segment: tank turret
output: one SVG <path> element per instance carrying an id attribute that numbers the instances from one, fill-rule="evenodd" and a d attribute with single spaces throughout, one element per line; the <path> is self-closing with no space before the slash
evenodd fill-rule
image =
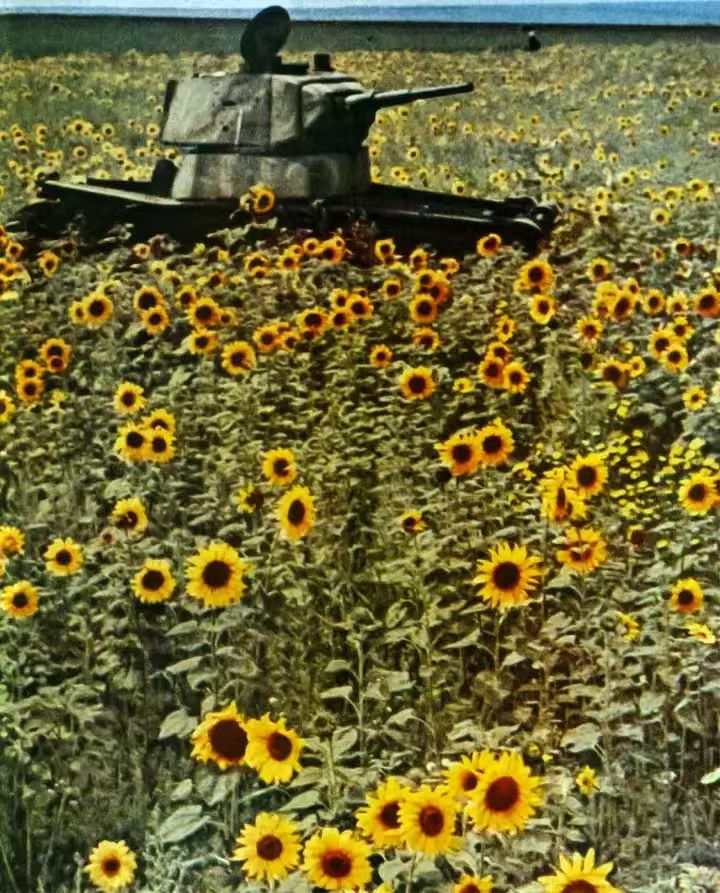
<path id="1" fill-rule="evenodd" d="M 181 148 L 186 154 L 172 188 L 172 197 L 180 199 L 239 196 L 258 181 L 268 184 L 279 198 L 311 198 L 347 194 L 368 187 L 369 167 L 364 142 L 379 109 L 473 90 L 472 84 L 464 83 L 404 90 L 368 91 L 353 77 L 333 70 L 328 57 L 322 54 L 320 70 L 310 71 L 308 64 L 284 64 L 277 54 L 289 32 L 289 15 L 281 7 L 269 7 L 246 27 L 241 46 L 246 69 L 241 72 L 170 80 L 166 91 L 161 143 Z"/>

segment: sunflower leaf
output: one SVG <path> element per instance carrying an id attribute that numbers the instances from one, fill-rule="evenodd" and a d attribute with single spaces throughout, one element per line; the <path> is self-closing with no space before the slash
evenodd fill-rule
<path id="1" fill-rule="evenodd" d="M 204 815 L 201 805 L 188 805 L 179 808 L 166 819 L 160 826 L 157 834 L 163 843 L 177 843 L 191 836 L 207 824 L 209 817 Z"/>

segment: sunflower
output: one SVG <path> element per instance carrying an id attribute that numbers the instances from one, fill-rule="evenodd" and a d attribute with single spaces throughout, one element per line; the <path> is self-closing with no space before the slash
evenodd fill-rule
<path id="1" fill-rule="evenodd" d="M 356 814 L 358 828 L 363 835 L 371 839 L 374 845 L 379 848 L 392 847 L 402 844 L 403 834 L 400 822 L 400 807 L 411 790 L 393 778 L 388 778 L 385 783 L 379 786 L 373 793 L 366 795 L 367 805 L 359 809 Z"/>
<path id="2" fill-rule="evenodd" d="M 466 801 L 476 788 L 485 766 L 492 762 L 494 758 L 490 751 L 485 751 L 473 753 L 469 756 L 462 756 L 460 760 L 451 764 L 445 772 L 446 780 L 443 787 L 449 794 L 457 800 Z"/>
<path id="3" fill-rule="evenodd" d="M 422 400 L 426 399 L 435 391 L 436 385 L 431 369 L 427 367 L 422 366 L 408 369 L 402 374 L 399 380 L 399 385 L 406 400 Z"/>
<path id="4" fill-rule="evenodd" d="M 497 319 L 495 326 L 495 336 L 500 342 L 505 342 L 511 339 L 516 329 L 516 325 L 513 319 L 506 315 L 502 315 Z"/>
<path id="5" fill-rule="evenodd" d="M 480 877 L 476 875 L 462 875 L 458 881 L 453 887 L 452 893 L 492 893 L 493 881 L 491 875 Z"/>
<path id="6" fill-rule="evenodd" d="M 205 328 L 218 325 L 220 320 L 221 309 L 219 305 L 213 298 L 207 297 L 200 297 L 196 302 L 189 307 L 187 314 L 188 321 L 195 329 Z"/>
<path id="7" fill-rule="evenodd" d="M 253 824 L 245 824 L 243 830 L 236 839 L 238 846 L 233 853 L 232 859 L 243 863 L 243 870 L 249 878 L 272 881 L 284 878 L 298 866 L 301 846 L 300 841 L 300 829 L 297 823 L 281 815 L 262 812 L 257 815 Z"/>
<path id="8" fill-rule="evenodd" d="M 690 411 L 696 411 L 702 408 L 707 403 L 707 393 L 701 386 L 692 386 L 683 393 L 683 401 L 686 408 Z"/>
<path id="9" fill-rule="evenodd" d="M 716 477 L 704 470 L 695 473 L 682 482 L 679 493 L 680 504 L 691 514 L 705 514 L 718 502 Z"/>
<path id="10" fill-rule="evenodd" d="M 717 640 L 715 633 L 706 624 L 694 623 L 692 622 L 687 624 L 686 628 L 690 636 L 699 640 L 707 644 L 714 644 Z"/>
<path id="11" fill-rule="evenodd" d="M 326 312 L 320 308 L 315 307 L 303 311 L 296 316 L 296 322 L 298 327 L 305 337 L 309 336 L 314 337 L 322 333 L 327 326 L 328 321 Z"/>
<path id="12" fill-rule="evenodd" d="M 238 510 L 246 514 L 250 514 L 260 509 L 264 503 L 265 496 L 259 486 L 253 484 L 249 484 L 240 490 L 237 494 L 236 499 L 236 503 Z"/>
<path id="13" fill-rule="evenodd" d="M 165 304 L 165 298 L 161 291 L 154 286 L 149 286 L 145 285 L 140 287 L 135 291 L 132 302 L 134 311 L 139 316 L 146 312 L 156 308 Z"/>
<path id="14" fill-rule="evenodd" d="M 59 338 L 50 338 L 43 342 L 38 351 L 41 359 L 49 371 L 55 373 L 59 373 L 65 371 L 69 365 L 72 354 L 72 346 L 63 339 Z"/>
<path id="15" fill-rule="evenodd" d="M 307 535 L 314 522 L 314 501 L 307 487 L 295 486 L 284 494 L 278 505 L 277 516 L 282 529 L 286 536 L 292 540 L 298 540 Z"/>
<path id="16" fill-rule="evenodd" d="M 453 390 L 455 393 L 462 394 L 469 393 L 475 390 L 475 385 L 473 380 L 468 377 L 461 377 L 453 381 Z"/>
<path id="17" fill-rule="evenodd" d="M 531 378 L 524 366 L 518 361 L 514 361 L 507 364 L 503 369 L 504 383 L 504 387 L 512 393 L 524 393 Z"/>
<path id="18" fill-rule="evenodd" d="M 413 321 L 420 324 L 429 324 L 435 321 L 438 315 L 439 309 L 435 300 L 428 294 L 421 293 L 415 296 L 410 303 L 409 307 L 410 311 L 410 315 Z"/>
<path id="19" fill-rule="evenodd" d="M 700 291 L 695 298 L 695 309 L 698 314 L 703 317 L 710 318 L 717 317 L 720 313 L 720 291 L 710 285 Z"/>
<path id="20" fill-rule="evenodd" d="M 396 259 L 395 255 L 396 247 L 394 242 L 391 238 L 387 238 L 376 241 L 373 247 L 373 253 L 376 260 L 381 264 L 385 265 L 393 263 Z"/>
<path id="21" fill-rule="evenodd" d="M 234 700 L 224 709 L 206 714 L 203 720 L 192 733 L 190 739 L 193 746 L 191 756 L 202 762 L 213 761 L 223 772 L 229 768 L 244 765 L 248 744 L 247 721 L 237 710 Z"/>
<path id="22" fill-rule="evenodd" d="M 385 279 L 380 289 L 383 296 L 387 301 L 393 301 L 400 295 L 403 290 L 403 283 L 398 279 L 395 278 Z"/>
<path id="23" fill-rule="evenodd" d="M 177 288 L 174 294 L 175 301 L 180 308 L 186 310 L 194 304 L 195 304 L 198 299 L 198 294 L 196 289 L 192 285 L 186 284 L 180 284 Z"/>
<path id="24" fill-rule="evenodd" d="M 648 315 L 655 315 L 661 313 L 665 307 L 665 296 L 661 290 L 657 289 L 649 289 L 643 298 L 642 301 L 643 308 Z"/>
<path id="25" fill-rule="evenodd" d="M 486 351 L 485 356 L 487 358 L 492 358 L 498 360 L 502 363 L 505 364 L 509 362 L 511 358 L 511 350 L 509 345 L 499 340 L 491 342 Z"/>
<path id="26" fill-rule="evenodd" d="M 337 264 L 342 261 L 345 254 L 345 248 L 344 243 L 341 239 L 335 238 L 331 238 L 320 243 L 314 255 L 325 263 Z"/>
<path id="27" fill-rule="evenodd" d="M 595 865 L 595 852 L 590 848 L 585 856 L 575 853 L 571 860 L 565 856 L 560 855 L 560 866 L 554 875 L 539 877 L 538 881 L 544 888 L 543 893 L 623 893 L 619 889 L 612 886 L 606 879 L 614 867 L 612 862 L 601 865 Z"/>
<path id="28" fill-rule="evenodd" d="M 0 527 L 0 557 L 5 557 L 16 554 L 24 554 L 24 549 L 25 535 L 19 528 L 5 525 Z"/>
<path id="29" fill-rule="evenodd" d="M 43 377 L 44 371 L 43 367 L 39 363 L 34 360 L 23 360 L 15 367 L 15 378 L 16 382 L 20 382 L 28 380 L 37 380 Z"/>
<path id="30" fill-rule="evenodd" d="M 551 286 L 554 280 L 554 274 L 550 265 L 545 261 L 538 259 L 534 259 L 524 264 L 519 271 L 520 286 L 524 291 L 539 292 L 546 292 Z"/>
<path id="31" fill-rule="evenodd" d="M 272 189 L 262 184 L 257 184 L 249 188 L 248 193 L 249 193 L 247 207 L 251 210 L 253 214 L 261 216 L 270 213 L 276 205 L 276 196 Z"/>
<path id="32" fill-rule="evenodd" d="M 110 519 L 113 524 L 120 529 L 125 531 L 130 535 L 141 535 L 147 530 L 148 524 L 148 517 L 143 503 L 137 498 L 122 499 L 118 501 L 113 508 Z"/>
<path id="33" fill-rule="evenodd" d="M 616 615 L 619 621 L 622 625 L 624 629 L 623 638 L 630 643 L 640 636 L 640 626 L 635 618 L 622 612 L 616 611 Z"/>
<path id="34" fill-rule="evenodd" d="M 209 355 L 216 352 L 219 342 L 217 333 L 203 329 L 197 329 L 190 334 L 187 341 L 190 352 L 195 355 Z"/>
<path id="35" fill-rule="evenodd" d="M 617 359 L 610 359 L 603 362 L 598 369 L 598 374 L 602 383 L 617 390 L 623 390 L 627 385 L 629 378 L 628 364 Z"/>
<path id="36" fill-rule="evenodd" d="M 361 888 L 371 880 L 372 870 L 369 860 L 370 848 L 368 844 L 354 837 L 351 831 L 340 831 L 334 828 L 322 828 L 309 839 L 304 848 L 304 861 L 303 868 L 312 884 L 328 891 L 351 890 Z"/>
<path id="37" fill-rule="evenodd" d="M 125 414 L 133 413 L 140 410 L 144 407 L 146 400 L 144 396 L 144 389 L 138 385 L 124 380 L 117 388 L 114 395 L 114 407 L 116 411 Z"/>
<path id="38" fill-rule="evenodd" d="M 578 774 L 575 779 L 576 784 L 579 790 L 590 798 L 599 788 L 596 772 L 590 766 L 586 765 Z"/>
<path id="39" fill-rule="evenodd" d="M 349 328 L 352 323 L 352 315 L 346 309 L 336 309 L 329 317 L 330 326 L 336 330 L 341 330 Z"/>
<path id="40" fill-rule="evenodd" d="M 243 597 L 246 587 L 244 576 L 250 569 L 250 565 L 241 558 L 234 548 L 222 542 L 217 542 L 209 545 L 188 559 L 186 573 L 188 595 L 202 600 L 207 607 L 223 607 L 234 603 Z"/>
<path id="41" fill-rule="evenodd" d="M 578 456 L 571 465 L 567 479 L 570 486 L 574 488 L 582 499 L 586 499 L 601 492 L 608 476 L 608 471 L 601 455 L 597 453 L 591 453 L 584 456 Z"/>
<path id="42" fill-rule="evenodd" d="M 135 595 L 141 602 L 154 604 L 167 601 L 171 596 L 176 584 L 172 574 L 170 562 L 165 559 L 156 559 L 148 558 L 132 580 L 132 588 Z"/>
<path id="43" fill-rule="evenodd" d="M 442 443 L 437 443 L 433 446 L 438 453 L 442 462 L 448 467 L 453 475 L 459 476 L 473 473 L 478 467 L 480 460 L 480 450 L 477 431 L 457 432 Z"/>
<path id="44" fill-rule="evenodd" d="M 45 388 L 45 384 L 42 378 L 26 379 L 16 383 L 17 394 L 20 400 L 27 405 L 31 405 L 38 402 L 42 396 Z"/>
<path id="45" fill-rule="evenodd" d="M 38 609 L 38 591 L 29 581 L 22 580 L 4 588 L 0 596 L 0 607 L 10 616 L 16 619 L 25 619 L 35 614 Z"/>
<path id="46" fill-rule="evenodd" d="M 352 316 L 353 320 L 362 320 L 369 319 L 374 313 L 374 307 L 371 301 L 364 295 L 353 292 L 350 296 L 347 307 L 348 310 Z"/>
<path id="47" fill-rule="evenodd" d="M 557 310 L 556 302 L 554 297 L 548 294 L 538 293 L 531 298 L 530 305 L 530 316 L 538 324 L 545 325 L 553 318 Z"/>
<path id="48" fill-rule="evenodd" d="M 76 572 L 82 566 L 84 559 L 82 548 L 71 539 L 55 539 L 48 547 L 44 554 L 46 569 L 56 576 L 67 576 Z"/>
<path id="49" fill-rule="evenodd" d="M 479 255 L 483 257 L 490 257 L 497 253 L 502 247 L 502 240 L 499 235 L 492 233 L 480 239 L 476 244 L 476 250 Z"/>
<path id="50" fill-rule="evenodd" d="M 167 430 L 161 427 L 151 427 L 145 426 L 144 431 L 146 435 L 146 440 L 142 455 L 142 459 L 158 464 L 166 464 L 174 458 L 176 452 L 173 435 Z"/>
<path id="51" fill-rule="evenodd" d="M 486 766 L 477 786 L 471 794 L 471 800 L 465 810 L 478 830 L 514 834 L 523 829 L 542 801 L 542 797 L 538 789 L 543 779 L 532 776 L 530 767 L 526 766 L 521 756 L 516 753 L 504 753 Z"/>
<path id="52" fill-rule="evenodd" d="M 412 343 L 417 346 L 425 350 L 435 350 L 441 345 L 440 337 L 436 331 L 429 327 L 420 327 L 413 330 L 412 335 Z"/>
<path id="53" fill-rule="evenodd" d="M 566 521 L 582 519 L 586 514 L 586 508 L 584 500 L 568 480 L 567 469 L 553 469 L 546 473 L 540 483 L 541 490 L 543 515 L 555 523 L 562 523 Z"/>
<path id="54" fill-rule="evenodd" d="M 693 578 L 686 578 L 677 581 L 671 590 L 671 597 L 669 601 L 670 607 L 675 611 L 679 613 L 697 613 L 702 609 L 704 602 L 704 594 L 701 585 Z"/>
<path id="55" fill-rule="evenodd" d="M 477 440 L 480 451 L 480 463 L 487 465 L 498 465 L 507 461 L 514 449 L 514 440 L 511 432 L 497 417 L 491 424 L 484 427 L 477 432 Z"/>
<path id="56" fill-rule="evenodd" d="M 573 527 L 568 529 L 564 548 L 556 552 L 556 558 L 560 563 L 577 572 L 584 575 L 597 568 L 607 557 L 607 553 L 605 541 L 601 535 L 589 527 L 579 528 Z"/>
<path id="57" fill-rule="evenodd" d="M 110 319 L 114 312 L 114 306 L 112 301 L 109 297 L 99 292 L 91 294 L 83 300 L 81 305 L 82 315 L 82 321 L 87 325 L 91 327 L 98 327 L 102 325 Z"/>
<path id="58" fill-rule="evenodd" d="M 14 402 L 8 393 L 0 388 L 0 425 L 9 422 L 16 409 Z"/>
<path id="59" fill-rule="evenodd" d="M 449 852 L 456 848 L 458 842 L 454 835 L 457 806 L 454 800 L 448 794 L 425 785 L 416 791 L 409 791 L 399 807 L 400 832 L 408 849 L 430 855 L 435 855 Z"/>
<path id="60" fill-rule="evenodd" d="M 666 352 L 670 347 L 677 340 L 671 330 L 665 326 L 654 330 L 649 337 L 648 348 L 653 357 L 657 360 L 661 360 Z"/>
<path id="61" fill-rule="evenodd" d="M 525 547 L 503 542 L 490 549 L 490 558 L 477 563 L 477 574 L 473 579 L 473 584 L 482 586 L 481 596 L 494 607 L 504 610 L 510 607 L 526 604 L 529 600 L 529 593 L 536 589 L 542 572 L 540 558 L 529 555 Z"/>
<path id="62" fill-rule="evenodd" d="M 294 455 L 291 450 L 282 448 L 268 451 L 264 456 L 262 462 L 262 472 L 271 485 L 280 486 L 287 486 L 295 481 L 297 474 L 297 468 Z"/>
<path id="63" fill-rule="evenodd" d="M 221 364 L 223 369 L 232 375 L 245 375 L 256 365 L 256 356 L 254 348 L 247 341 L 237 340 L 225 345 L 222 352 L 222 360 Z"/>
<path id="64" fill-rule="evenodd" d="M 389 347 L 383 344 L 372 346 L 369 355 L 369 362 L 377 368 L 385 368 L 392 362 L 392 352 Z"/>
<path id="65" fill-rule="evenodd" d="M 684 345 L 678 342 L 671 344 L 662 356 L 661 361 L 664 367 L 669 371 L 677 373 L 683 371 L 687 366 L 689 362 L 688 354 Z"/>
<path id="66" fill-rule="evenodd" d="M 175 416 L 170 412 L 163 408 L 157 408 L 142 419 L 142 424 L 148 429 L 152 431 L 154 429 L 165 431 L 171 435 L 174 435 L 176 430 L 176 423 Z"/>
<path id="67" fill-rule="evenodd" d="M 248 742 L 246 757 L 247 764 L 256 770 L 261 780 L 267 784 L 287 783 L 301 767 L 299 757 L 305 743 L 295 731 L 287 728 L 283 716 L 276 722 L 270 719 L 270 715 L 266 714 L 260 719 L 249 719 L 246 723 Z"/>
<path id="68" fill-rule="evenodd" d="M 607 259 L 600 257 L 595 257 L 590 263 L 587 268 L 587 273 L 593 282 L 599 282 L 607 278 L 612 273 L 612 267 L 610 263 Z"/>
<path id="69" fill-rule="evenodd" d="M 148 311 L 143 312 L 140 319 L 140 323 L 145 332 L 151 336 L 155 336 L 163 333 L 170 326 L 170 317 L 166 307 L 162 305 Z"/>
<path id="70" fill-rule="evenodd" d="M 262 326 L 255 330 L 252 337 L 253 342 L 262 353 L 270 353 L 276 349 L 278 345 L 279 332 L 276 323 L 270 323 Z"/>
<path id="71" fill-rule="evenodd" d="M 408 258 L 408 267 L 415 272 L 418 272 L 427 268 L 430 259 L 430 255 L 428 251 L 420 247 L 416 247 L 410 254 Z"/>
<path id="72" fill-rule="evenodd" d="M 133 853 L 122 840 L 118 842 L 103 840 L 91 851 L 87 864 L 83 870 L 88 873 L 91 882 L 99 889 L 106 893 L 121 890 L 131 884 L 136 870 L 136 859 Z"/>
<path id="73" fill-rule="evenodd" d="M 486 356 L 482 363 L 478 365 L 477 372 L 478 378 L 482 380 L 486 385 L 492 388 L 503 388 L 505 384 L 504 362 L 494 356 Z"/>
<path id="74" fill-rule="evenodd" d="M 420 512 L 414 511 L 409 511 L 400 516 L 399 521 L 402 530 L 409 535 L 416 535 L 421 532 L 426 528 L 426 524 Z"/>

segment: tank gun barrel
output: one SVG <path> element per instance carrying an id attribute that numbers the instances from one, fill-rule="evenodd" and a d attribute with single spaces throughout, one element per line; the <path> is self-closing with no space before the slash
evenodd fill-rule
<path id="1" fill-rule="evenodd" d="M 352 111 L 369 110 L 377 111 L 382 108 L 409 103 L 417 100 L 433 98 L 470 92 L 475 88 L 472 82 L 463 82 L 456 84 L 448 84 L 422 88 L 412 88 L 406 90 L 368 91 L 351 95 L 344 98 L 345 107 Z"/>

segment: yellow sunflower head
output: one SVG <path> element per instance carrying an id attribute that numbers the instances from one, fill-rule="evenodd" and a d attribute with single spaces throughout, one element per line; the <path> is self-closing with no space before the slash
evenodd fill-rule
<path id="1" fill-rule="evenodd" d="M 314 522 L 314 501 L 308 487 L 295 486 L 284 494 L 279 502 L 277 512 L 278 520 L 285 535 L 291 540 L 295 541 L 305 537 L 312 527 Z"/>
<path id="2" fill-rule="evenodd" d="M 462 875 L 458 881 L 453 887 L 452 893 L 492 893 L 493 885 L 493 880 L 491 876 L 486 876 L 480 877 L 476 875 Z"/>
<path id="3" fill-rule="evenodd" d="M 206 714 L 203 720 L 193 732 L 190 739 L 193 746 L 192 757 L 202 762 L 213 761 L 222 771 L 245 764 L 248 743 L 247 722 L 238 711 L 234 701 L 224 709 Z"/>
<path id="4" fill-rule="evenodd" d="M 84 559 L 82 548 L 71 539 L 55 539 L 48 547 L 44 554 L 46 569 L 56 576 L 67 576 L 76 572 L 82 566 Z"/>
<path id="5" fill-rule="evenodd" d="M 422 366 L 405 370 L 400 377 L 399 382 L 402 393 L 406 400 L 425 400 L 435 391 L 436 385 L 431 369 Z"/>
<path id="6" fill-rule="evenodd" d="M 305 743 L 294 730 L 286 728 L 286 720 L 282 716 L 277 722 L 272 720 L 269 714 L 265 714 L 261 719 L 248 719 L 246 726 L 249 740 L 246 757 L 247 764 L 257 771 L 262 781 L 268 784 L 287 783 L 301 767 L 299 757 Z"/>
<path id="7" fill-rule="evenodd" d="M 22 620 L 34 615 L 38 609 L 38 593 L 36 588 L 26 580 L 21 580 L 3 589 L 0 595 L 0 606 L 11 618 Z"/>
<path id="8" fill-rule="evenodd" d="M 222 359 L 221 364 L 223 369 L 231 375 L 246 375 L 256 364 L 256 354 L 254 349 L 248 341 L 236 340 L 225 345 L 222 352 Z"/>
<path id="9" fill-rule="evenodd" d="M 493 762 L 494 757 L 490 751 L 485 751 L 473 753 L 469 756 L 462 756 L 460 760 L 451 764 L 445 772 L 446 780 L 444 786 L 448 793 L 457 800 L 466 801 L 471 795 L 477 786 L 485 766 Z"/>
<path id="10" fill-rule="evenodd" d="M 137 498 L 132 498 L 119 500 L 113 508 L 110 519 L 113 525 L 118 528 L 125 531 L 129 536 L 139 536 L 147 530 L 148 524 L 148 517 L 143 503 Z"/>
<path id="11" fill-rule="evenodd" d="M 576 490 L 582 499 L 586 499 L 601 492 L 608 476 L 608 471 L 602 456 L 597 453 L 591 453 L 584 456 L 578 456 L 570 467 L 567 479 L 570 486 Z"/>
<path id="12" fill-rule="evenodd" d="M 477 432 L 477 442 L 480 452 L 480 460 L 481 464 L 494 466 L 502 464 L 508 460 L 514 449 L 514 442 L 513 435 L 500 419 L 496 418 L 491 424 L 484 427 Z"/>
<path id="13" fill-rule="evenodd" d="M 83 870 L 88 873 L 91 882 L 98 888 L 106 893 L 110 893 L 121 890 L 131 884 L 136 870 L 136 859 L 134 854 L 123 841 L 114 841 L 102 840 L 91 852 L 87 864 Z"/>
<path id="14" fill-rule="evenodd" d="M 526 766 L 521 756 L 516 753 L 504 753 L 485 768 L 478 785 L 472 793 L 470 802 L 466 808 L 467 813 L 478 830 L 514 834 L 523 829 L 542 801 L 542 797 L 539 788 L 543 779 L 532 776 L 530 768 Z"/>
<path id="15" fill-rule="evenodd" d="M 594 570 L 606 560 L 607 554 L 605 540 L 598 532 L 589 527 L 578 528 L 573 526 L 567 530 L 564 548 L 557 551 L 556 556 L 558 561 L 572 570 L 584 575 Z"/>
<path id="16" fill-rule="evenodd" d="M 394 778 L 389 778 L 372 793 L 366 796 L 367 805 L 356 811 L 357 825 L 362 834 L 372 840 L 375 846 L 382 848 L 396 846 L 402 843 L 403 835 L 400 820 L 400 807 L 411 790 Z"/>
<path id="17" fill-rule="evenodd" d="M 296 822 L 284 816 L 262 812 L 257 815 L 253 824 L 246 824 L 237 839 L 238 846 L 234 851 L 231 859 L 242 862 L 244 870 L 248 877 L 259 880 L 272 881 L 284 878 L 298 866 L 301 846 L 299 827 Z"/>
<path id="18" fill-rule="evenodd" d="M 704 470 L 695 473 L 682 482 L 679 493 L 679 499 L 680 503 L 686 511 L 692 514 L 705 514 L 711 510 L 718 501 L 717 484 L 717 477 Z"/>
<path id="19" fill-rule="evenodd" d="M 286 486 L 294 482 L 297 476 L 297 468 L 293 452 L 288 449 L 281 448 L 268 451 L 263 457 L 262 464 L 262 473 L 270 484 L 277 486 Z"/>
<path id="20" fill-rule="evenodd" d="M 222 607 L 235 603 L 243 597 L 246 589 L 245 575 L 250 569 L 250 565 L 242 559 L 234 548 L 222 542 L 216 542 L 204 548 L 188 559 L 186 573 L 188 595 L 200 600 L 208 607 Z"/>
<path id="21" fill-rule="evenodd" d="M 693 578 L 685 578 L 677 581 L 671 589 L 671 596 L 669 602 L 671 609 L 679 613 L 697 613 L 702 609 L 704 602 L 704 595 L 702 587 L 698 581 Z"/>
<path id="22" fill-rule="evenodd" d="M 354 837 L 351 831 L 341 832 L 334 828 L 324 828 L 316 832 L 305 845 L 303 868 L 312 884 L 330 891 L 343 891 L 361 888 L 371 880 L 372 871 L 369 860 L 370 848 L 368 844 Z"/>
<path id="23" fill-rule="evenodd" d="M 478 563 L 476 576 L 472 579 L 474 584 L 482 587 L 480 595 L 493 606 L 503 610 L 528 603 L 530 592 L 537 588 L 541 573 L 541 559 L 528 554 L 526 547 L 503 542 L 490 550 L 490 558 Z"/>
<path id="24" fill-rule="evenodd" d="M 124 381 L 117 387 L 114 397 L 114 407 L 117 412 L 124 414 L 129 414 L 139 411 L 144 407 L 146 400 L 143 395 L 144 389 L 140 386 L 130 382 Z"/>
<path id="25" fill-rule="evenodd" d="M 454 835 L 457 807 L 455 800 L 447 793 L 441 790 L 434 790 L 428 786 L 424 786 L 416 791 L 409 792 L 401 803 L 399 813 L 401 834 L 406 846 L 412 851 L 433 855 L 447 853 L 457 848 L 458 840 Z"/>
<path id="26" fill-rule="evenodd" d="M 177 582 L 173 578 L 170 562 L 165 559 L 156 559 L 148 558 L 132 579 L 132 588 L 135 595 L 140 601 L 147 603 L 158 603 L 166 601 L 170 598 Z"/>
<path id="27" fill-rule="evenodd" d="M 590 849 L 584 857 L 579 854 L 573 854 L 572 859 L 560 855 L 560 866 L 553 875 L 538 878 L 539 883 L 543 885 L 543 893 L 623 893 L 607 881 L 607 876 L 614 867 L 612 862 L 596 866 L 594 849 Z"/>

